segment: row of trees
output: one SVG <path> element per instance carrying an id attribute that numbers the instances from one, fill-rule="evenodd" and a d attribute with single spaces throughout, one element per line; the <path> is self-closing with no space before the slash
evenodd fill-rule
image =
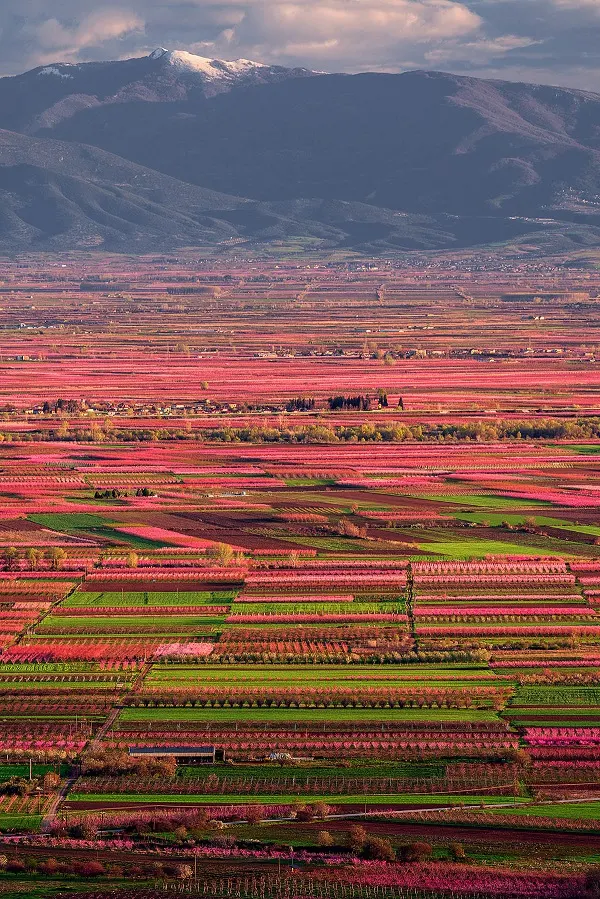
<path id="1" fill-rule="evenodd" d="M 299 412 L 312 411 L 315 407 L 315 399 L 312 397 L 298 397 L 292 399 L 287 403 L 285 408 L 287 412 Z"/>
<path id="2" fill-rule="evenodd" d="M 237 566 L 243 565 L 247 562 L 242 551 L 235 552 L 229 544 L 221 543 L 216 543 L 215 545 L 208 548 L 205 553 L 205 557 L 222 567 Z M 128 568 L 138 568 L 140 560 L 138 553 L 131 549 L 126 556 L 126 564 Z M 148 604 L 146 595 L 144 604 Z"/>
<path id="3" fill-rule="evenodd" d="M 319 424 L 272 427 L 226 427 L 211 429 L 193 428 L 189 420 L 181 427 L 145 428 L 116 428 L 115 423 L 71 424 L 65 418 L 60 427 L 20 433 L 0 432 L 0 442 L 28 442 L 36 440 L 52 440 L 88 443 L 100 443 L 110 440 L 126 442 L 146 442 L 180 440 L 190 440 L 204 442 L 323 444 L 346 442 L 403 442 L 407 441 L 462 442 L 494 442 L 500 440 L 522 440 L 555 439 L 588 440 L 600 437 L 600 418 L 507 420 L 414 424 L 393 422 L 367 423 L 351 426 L 340 426 L 333 424 Z"/>
<path id="4" fill-rule="evenodd" d="M 48 562 L 53 570 L 60 570 L 66 557 L 66 551 L 60 547 L 50 547 L 46 554 L 40 548 L 32 547 L 27 549 L 24 555 L 15 546 L 9 546 L 4 549 L 3 554 L 3 558 L 5 570 L 19 570 L 22 562 L 24 558 L 32 571 L 40 567 L 45 567 L 45 563 Z"/>
<path id="5" fill-rule="evenodd" d="M 357 395 L 351 396 L 338 395 L 328 398 L 328 406 L 331 411 L 342 410 L 367 410 L 372 408 L 373 402 L 369 395 Z M 376 402 L 379 408 L 388 408 L 388 396 L 385 390 L 379 388 Z"/>
<path id="6" fill-rule="evenodd" d="M 511 687 L 472 687 L 443 689 L 427 686 L 412 686 L 399 688 L 369 687 L 316 687 L 300 685 L 292 687 L 243 687 L 198 686 L 166 690 L 159 688 L 149 688 L 143 692 L 131 694 L 127 703 L 135 707 L 261 708 L 480 708 L 502 709 L 512 692 Z"/>

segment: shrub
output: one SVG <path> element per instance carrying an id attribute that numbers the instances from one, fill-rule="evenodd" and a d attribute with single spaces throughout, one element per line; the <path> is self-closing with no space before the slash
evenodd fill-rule
<path id="1" fill-rule="evenodd" d="M 349 830 L 348 837 L 349 846 L 352 852 L 361 853 L 368 839 L 368 834 L 364 827 L 360 825 L 352 825 Z"/>
<path id="2" fill-rule="evenodd" d="M 452 843 L 449 848 L 450 853 L 451 857 L 454 861 L 464 861 L 466 858 L 466 853 L 464 847 L 462 843 Z"/>
<path id="3" fill-rule="evenodd" d="M 44 776 L 42 783 L 43 788 L 45 793 L 50 793 L 57 789 L 60 783 L 60 776 L 56 774 L 57 773 L 48 771 Z"/>
<path id="4" fill-rule="evenodd" d="M 246 819 L 248 824 L 255 825 L 260 823 L 263 819 L 263 812 L 260 806 L 249 806 L 246 815 Z"/>
<path id="5" fill-rule="evenodd" d="M 425 842 L 416 841 L 403 846 L 400 851 L 400 856 L 403 862 L 423 862 L 428 860 L 431 858 L 433 850 L 431 845 Z"/>
<path id="6" fill-rule="evenodd" d="M 6 870 L 11 873 L 25 873 L 26 869 L 25 863 L 18 859 L 11 859 L 6 866 Z"/>
<path id="7" fill-rule="evenodd" d="M 90 820 L 85 819 L 74 825 L 71 829 L 71 835 L 76 838 L 86 839 L 87 840 L 95 838 L 97 835 L 98 830 L 97 825 Z"/>
<path id="8" fill-rule="evenodd" d="M 43 873 L 48 875 L 52 875 L 56 874 L 59 870 L 60 866 L 58 860 L 51 857 L 44 861 L 39 864 L 39 871 Z"/>
<path id="9" fill-rule="evenodd" d="M 299 805 L 296 809 L 296 820 L 303 822 L 308 822 L 313 820 L 315 816 L 314 807 L 311 805 Z"/>
<path id="10" fill-rule="evenodd" d="M 180 880 L 190 879 L 193 875 L 193 870 L 191 866 L 187 864 L 181 864 L 176 866 L 176 872 L 175 876 Z"/>
<path id="11" fill-rule="evenodd" d="M 78 872 L 81 876 L 88 877 L 93 877 L 100 876 L 106 873 L 103 865 L 99 862 L 92 860 L 78 864 Z"/>
<path id="12" fill-rule="evenodd" d="M 314 803 L 312 807 L 316 818 L 323 819 L 327 818 L 331 813 L 332 809 L 327 803 L 320 801 Z"/>
<path id="13" fill-rule="evenodd" d="M 363 857 L 368 859 L 392 862 L 396 859 L 396 853 L 389 840 L 382 837 L 369 837 L 364 845 L 362 852 Z"/>
<path id="14" fill-rule="evenodd" d="M 320 847 L 327 848 L 333 846 L 335 841 L 333 837 L 329 831 L 323 830 L 319 831 L 317 840 Z"/>

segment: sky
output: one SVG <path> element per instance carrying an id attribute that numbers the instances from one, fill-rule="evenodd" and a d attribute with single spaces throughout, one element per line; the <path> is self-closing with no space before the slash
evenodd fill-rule
<path id="1" fill-rule="evenodd" d="M 95 0 L 0 0 L 0 74 L 16 74 L 35 66 L 63 60 L 70 63 L 145 55 L 157 47 L 187 50 L 198 55 L 231 59 L 242 57 L 273 64 L 304 67 L 331 72 L 398 72 L 413 69 L 434 69 L 486 77 L 564 85 L 600 92 L 600 0 L 108 0 L 104 5 Z"/>

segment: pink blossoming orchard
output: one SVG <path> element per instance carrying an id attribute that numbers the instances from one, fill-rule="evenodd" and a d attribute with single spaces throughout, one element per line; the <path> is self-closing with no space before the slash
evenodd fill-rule
<path id="1" fill-rule="evenodd" d="M 600 842 L 600 369 L 595 353 L 600 275 L 553 268 L 506 274 L 351 266 L 247 263 L 220 271 L 206 262 L 93 259 L 67 261 L 60 271 L 36 263 L 7 265 L 0 344 L 0 891 L 26 896 L 65 895 L 61 890 L 144 899 L 174 892 L 214 896 L 514 899 L 521 897 L 580 899 L 598 895 Z M 107 289 L 85 292 L 92 276 Z M 111 278 L 129 289 L 112 292 Z"/>

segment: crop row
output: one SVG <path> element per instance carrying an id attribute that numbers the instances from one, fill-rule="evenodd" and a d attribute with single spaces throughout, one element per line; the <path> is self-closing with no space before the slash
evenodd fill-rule
<path id="1" fill-rule="evenodd" d="M 235 601 L 235 607 L 240 603 L 273 603 L 329 603 L 334 602 L 339 603 L 354 602 L 355 598 L 353 594 L 309 594 L 311 593 L 293 595 L 293 594 L 267 596 L 263 594 L 254 594 L 246 592 L 241 592 L 237 597 Z"/>
<path id="2" fill-rule="evenodd" d="M 600 728 L 592 727 L 581 728 L 573 727 L 568 728 L 550 727 L 526 727 L 525 732 L 525 739 L 532 745 L 569 746 L 573 745 L 584 746 L 600 746 Z"/>
<path id="3" fill-rule="evenodd" d="M 556 606 L 552 607 L 542 606 L 491 606 L 487 607 L 467 606 L 459 608 L 454 607 L 430 606 L 424 607 L 416 604 L 413 613 L 416 617 L 441 617 L 454 621 L 458 621 L 463 617 L 483 617 L 489 616 L 530 617 L 596 617 L 596 611 L 585 606 Z"/>
<path id="4" fill-rule="evenodd" d="M 370 687 L 364 688 L 345 688 L 296 686 L 292 688 L 263 687 L 259 688 L 211 687 L 181 688 L 173 685 L 169 690 L 158 688 L 146 688 L 143 692 L 131 695 L 127 702 L 134 707 L 245 708 L 378 708 L 472 708 L 503 707 L 511 691 L 505 688 L 470 687 L 466 689 L 438 689 L 425 687 L 387 688 Z"/>
<path id="5" fill-rule="evenodd" d="M 406 623 L 407 619 L 406 615 L 397 613 L 333 614 L 325 612 L 314 614 L 280 614 L 272 613 L 258 614 L 231 614 L 226 618 L 227 623 L 261 624 L 259 623 L 286 624 L 330 623 L 341 622 L 355 623 L 366 622 L 381 622 Z"/>
<path id="6" fill-rule="evenodd" d="M 582 596 L 577 593 L 566 594 L 562 591 L 555 594 L 542 592 L 532 593 L 515 592 L 511 593 L 495 593 L 486 592 L 482 594 L 475 594 L 463 591 L 451 593 L 445 590 L 434 593 L 425 594 L 419 591 L 417 599 L 419 604 L 434 604 L 444 602 L 451 605 L 467 603 L 473 604 L 477 603 L 492 604 L 496 603 L 509 604 L 521 604 L 530 602 L 539 604 L 544 603 L 555 606 L 575 604 L 585 607 L 585 602 Z"/>
<path id="7" fill-rule="evenodd" d="M 477 789 L 483 792 L 493 789 L 495 793 L 514 792 L 514 776 L 507 766 L 499 766 L 500 774 L 494 777 L 434 778 L 424 778 L 346 777 L 252 777 L 216 776 L 168 779 L 161 777 L 141 777 L 136 773 L 133 784 L 131 776 L 92 776 L 79 778 L 74 788 L 77 794 L 87 793 L 130 794 L 134 786 L 136 794 L 225 795 L 297 794 L 338 795 L 350 794 L 359 795 L 389 795 L 407 793 L 445 793 L 449 791 L 467 793 Z"/>
<path id="8" fill-rule="evenodd" d="M 79 617 L 87 619 L 119 617 L 181 616 L 197 615 L 201 616 L 222 615 L 227 614 L 230 610 L 230 605 L 215 605 L 153 606 L 123 606 L 112 607 L 106 606 L 84 607 L 78 606 L 56 607 L 52 613 L 52 618 L 75 618 Z"/>
<path id="9" fill-rule="evenodd" d="M 572 589 L 575 582 L 574 575 L 566 574 L 521 574 L 503 573 L 500 569 L 494 572 L 471 574 L 452 574 L 448 572 L 437 574 L 428 574 L 420 572 L 415 574 L 415 584 L 420 585 L 426 585 L 430 587 L 435 584 L 446 585 L 476 586 L 481 585 L 518 585 L 531 588 L 535 585 L 542 587 L 557 585 L 564 586 Z"/>
<path id="10" fill-rule="evenodd" d="M 151 656 L 155 648 L 165 641 L 158 639 L 151 641 L 142 641 L 129 640 L 121 643 L 113 641 L 100 641 L 95 637 L 86 642 L 68 641 L 47 642 L 37 641 L 27 644 L 21 644 L 10 646 L 2 652 L 2 662 L 57 662 L 65 660 L 80 661 L 95 661 L 101 664 L 120 663 L 142 660 Z"/>
<path id="11" fill-rule="evenodd" d="M 468 562 L 454 561 L 435 562 L 431 561 L 416 561 L 412 565 L 415 575 L 423 576 L 429 574 L 451 575 L 458 574 L 506 574 L 549 575 L 565 573 L 567 569 L 564 560 L 554 558 L 541 561 L 508 562 L 496 561 L 472 561 Z"/>
<path id="12" fill-rule="evenodd" d="M 188 568 L 174 567 L 169 566 L 168 570 L 152 571 L 152 580 L 188 580 L 192 579 L 201 581 L 228 582 L 243 580 L 246 572 L 246 568 L 233 567 L 213 568 L 200 567 L 196 566 Z M 118 579 L 125 582 L 135 583 L 136 580 L 146 580 L 148 576 L 147 572 L 134 569 L 127 568 L 111 570 L 110 575 L 111 579 Z M 85 585 L 92 584 L 97 581 L 102 582 L 106 580 L 106 573 L 99 569 L 91 572 L 86 576 Z"/>
<path id="13" fill-rule="evenodd" d="M 365 586 L 377 586 L 381 585 L 404 586 L 406 582 L 406 576 L 404 572 L 371 572 L 367 573 L 346 572 L 339 574 L 332 572 L 309 573 L 300 571 L 295 571 L 282 574 L 277 572 L 259 573 L 255 572 L 248 575 L 245 580 L 246 586 L 256 588 L 260 587 L 272 589 L 276 587 L 289 589 L 310 588 L 307 592 L 312 592 L 312 587 L 321 588 L 345 587 L 353 591 Z"/>
<path id="14" fill-rule="evenodd" d="M 564 625 L 552 625 L 548 626 L 534 625 L 529 626 L 516 624 L 512 626 L 459 626 L 451 627 L 419 626 L 419 634 L 435 637 L 450 636 L 458 637 L 495 636 L 568 636 L 574 634 L 585 636 L 600 636 L 600 626 L 594 627 L 576 624 Z"/>
<path id="15" fill-rule="evenodd" d="M 399 572 L 406 571 L 409 562 L 400 560 L 380 559 L 376 560 L 368 559 L 356 559 L 352 558 L 341 561 L 333 559 L 312 559 L 307 564 L 303 565 L 301 570 L 308 574 L 320 574 L 324 572 L 336 571 L 341 574 L 347 571 L 355 572 L 357 570 L 373 570 L 378 572 L 390 569 Z M 279 571 L 283 569 L 293 573 L 296 569 L 290 569 L 289 562 L 270 562 L 267 571 Z"/>

